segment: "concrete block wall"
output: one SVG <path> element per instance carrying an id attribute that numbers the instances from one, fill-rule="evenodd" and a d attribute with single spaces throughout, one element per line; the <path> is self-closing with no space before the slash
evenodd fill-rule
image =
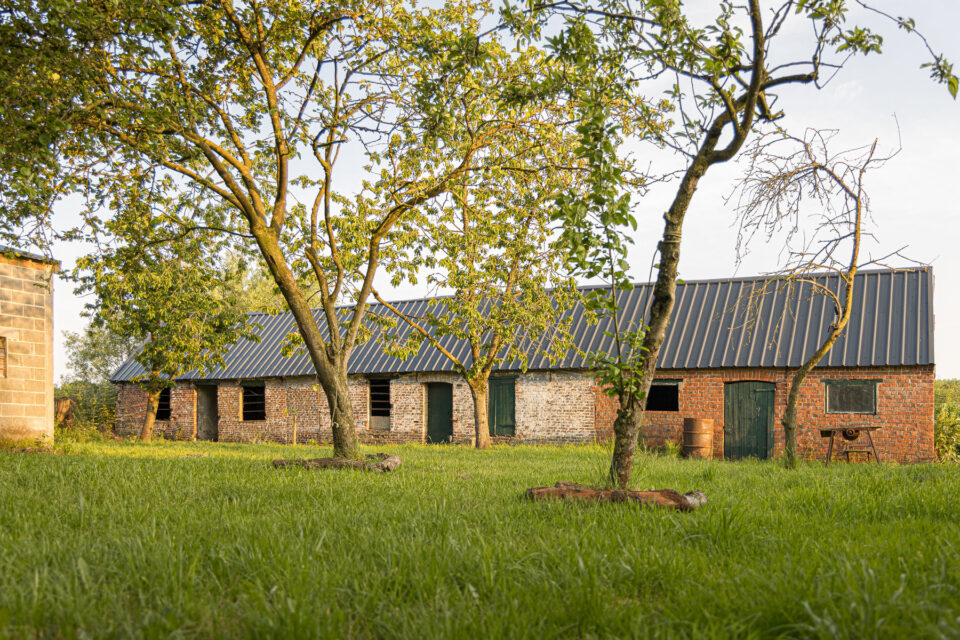
<path id="1" fill-rule="evenodd" d="M 0 335 L 5 348 L 5 357 L 0 368 L 0 438 L 11 440 L 38 440 L 52 442 L 54 434 L 53 329 L 52 277 L 58 267 L 56 263 L 25 257 L 11 257 L 0 254 Z"/>

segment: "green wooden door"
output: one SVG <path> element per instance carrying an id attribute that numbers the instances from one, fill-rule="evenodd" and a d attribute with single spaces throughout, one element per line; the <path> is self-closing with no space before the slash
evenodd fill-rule
<path id="1" fill-rule="evenodd" d="M 775 384 L 762 382 L 737 382 L 726 384 L 724 388 L 724 459 L 739 459 L 750 457 L 764 459 L 773 456 L 773 432 Z"/>
<path id="2" fill-rule="evenodd" d="M 515 436 L 515 377 L 490 378 L 488 393 L 488 418 L 490 435 Z"/>
<path id="3" fill-rule="evenodd" d="M 427 402 L 427 442 L 435 443 L 450 442 L 453 434 L 452 417 L 452 385 L 447 383 L 428 383 L 427 388 L 428 393 Z"/>

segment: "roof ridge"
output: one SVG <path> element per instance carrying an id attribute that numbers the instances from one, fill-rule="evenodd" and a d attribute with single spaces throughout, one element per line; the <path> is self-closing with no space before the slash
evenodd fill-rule
<path id="1" fill-rule="evenodd" d="M 691 280 L 678 278 L 677 286 L 734 282 L 752 282 L 778 279 L 778 274 L 772 273 L 749 276 L 696 279 Z M 926 265 L 898 268 L 875 268 L 858 270 L 856 275 L 863 275 L 875 273 L 887 273 L 921 271 L 933 271 L 933 265 Z M 388 304 L 398 304 L 452 298 L 456 294 L 444 294 L 433 296 L 426 296 L 387 300 Z M 292 311 L 286 310 L 274 312 L 264 311 L 256 311 L 246 312 L 247 315 L 267 315 L 271 316 L 290 315 Z M 820 271 L 807 274 L 803 277 L 840 277 L 837 273 L 826 271 Z M 576 286 L 579 291 L 610 288 L 605 284 L 589 284 Z M 632 288 L 639 288 L 651 286 L 656 282 L 630 282 Z M 344 305 L 336 305 L 336 310 L 346 310 L 353 309 L 354 305 Z M 366 307 L 383 306 L 379 302 L 367 303 Z M 322 307 L 311 307 L 311 311 L 322 311 Z"/>

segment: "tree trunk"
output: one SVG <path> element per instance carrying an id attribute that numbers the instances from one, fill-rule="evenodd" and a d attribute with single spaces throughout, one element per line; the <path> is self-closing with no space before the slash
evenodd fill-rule
<path id="1" fill-rule="evenodd" d="M 148 441 L 152 438 L 155 421 L 159 403 L 159 399 L 162 389 L 147 390 L 147 403 L 146 412 L 140 436 L 140 441 Z"/>
<path id="2" fill-rule="evenodd" d="M 664 215 L 665 223 L 662 239 L 658 245 L 660 260 L 657 278 L 653 291 L 647 331 L 643 343 L 645 358 L 641 371 L 640 392 L 632 396 L 628 407 L 621 407 L 614 430 L 615 446 L 609 476 L 622 488 L 628 487 L 640 431 L 645 415 L 645 398 L 649 392 L 660 351 L 664 341 L 675 301 L 676 283 L 680 252 L 680 240 L 684 216 L 700 179 L 710 165 L 706 153 L 700 153 L 694 160 L 684 177 L 669 211 Z M 717 140 L 709 137 L 704 148 L 711 152 Z"/>
<path id="3" fill-rule="evenodd" d="M 630 435 L 634 427 L 635 422 L 633 413 L 635 408 L 633 402 L 621 403 L 613 428 L 614 432 L 614 449 L 610 473 L 610 479 L 613 485 L 625 489 L 629 487 L 632 465 L 636 450 L 637 442 L 637 437 Z"/>
<path id="4" fill-rule="evenodd" d="M 785 438 L 784 462 L 787 468 L 795 468 L 797 459 L 797 417 L 800 398 L 801 385 L 809 373 L 831 349 L 847 325 L 852 312 L 853 292 L 853 283 L 858 269 L 856 262 L 859 246 L 859 219 L 858 217 L 857 238 L 857 244 L 854 253 L 854 264 L 844 277 L 845 291 L 843 306 L 840 310 L 839 317 L 836 322 L 831 325 L 831 330 L 826 339 L 798 370 L 793 377 L 787 403 L 781 423 L 784 428 Z"/>
<path id="5" fill-rule="evenodd" d="M 488 416 L 488 376 L 481 376 L 468 381 L 468 385 L 471 391 L 474 407 L 475 429 L 475 445 L 477 449 L 488 449 L 491 445 Z"/>
<path id="6" fill-rule="evenodd" d="M 797 371 L 793 377 L 783 418 L 781 422 L 784 428 L 785 438 L 785 464 L 787 468 L 794 468 L 796 464 L 797 426 L 797 416 L 800 397 L 800 390 L 802 383 L 810 369 L 805 365 Z"/>
<path id="7" fill-rule="evenodd" d="M 322 385 L 328 400 L 328 405 L 330 412 L 334 451 L 334 457 L 350 459 L 359 459 L 358 439 L 356 434 L 353 410 L 349 394 L 349 384 L 345 368 L 339 368 L 335 378 Z"/>
<path id="8" fill-rule="evenodd" d="M 609 475 L 621 483 L 629 481 L 639 432 L 645 416 L 645 399 L 648 393 L 674 305 L 681 236 L 684 217 L 700 180 L 711 166 L 732 159 L 742 146 L 752 129 L 765 72 L 764 34 L 760 7 L 758 0 L 749 0 L 753 54 L 750 84 L 742 95 L 734 102 L 733 111 L 728 110 L 722 113 L 711 123 L 701 144 L 684 174 L 671 206 L 664 216 L 665 226 L 658 248 L 660 257 L 657 280 L 654 286 L 647 333 L 643 343 L 645 358 L 641 373 L 639 393 L 631 397 L 633 423 L 620 434 L 615 433 L 615 452 L 619 446 L 622 455 L 614 457 Z M 732 123 L 734 130 L 733 138 L 722 148 L 717 149 L 723 131 Z"/>
<path id="9" fill-rule="evenodd" d="M 195 442 L 197 441 L 198 429 L 198 420 L 197 405 L 198 401 L 197 396 L 197 390 L 195 386 L 192 389 L 193 416 L 191 426 L 190 441 Z"/>
<path id="10" fill-rule="evenodd" d="M 276 239 L 266 229 L 252 225 L 252 230 L 270 271 L 294 318 L 307 351 L 317 373 L 318 381 L 327 398 L 330 415 L 335 457 L 354 459 L 359 457 L 358 444 L 346 370 L 350 352 L 349 346 L 344 344 L 335 312 L 327 316 L 329 344 L 323 337 L 312 309 L 286 263 Z"/>

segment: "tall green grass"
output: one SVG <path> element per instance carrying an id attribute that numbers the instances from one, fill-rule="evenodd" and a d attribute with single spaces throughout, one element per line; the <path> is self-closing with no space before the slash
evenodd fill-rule
<path id="1" fill-rule="evenodd" d="M 0 454 L 0 634 L 11 637 L 296 637 L 473 638 L 646 637 L 957 637 L 960 626 L 960 469 L 950 466 L 807 465 L 792 473 L 773 463 L 684 461 L 665 457 L 641 457 L 634 474 L 635 488 L 702 489 L 711 501 L 697 512 L 684 514 L 625 505 L 534 504 L 521 499 L 522 489 L 567 480 L 595 483 L 603 478 L 610 452 L 601 447 L 498 447 L 486 452 L 443 446 L 384 447 L 405 460 L 397 472 L 381 475 L 352 471 L 274 470 L 268 461 L 274 457 L 329 455 L 309 447 L 194 443 L 88 443 L 71 444 L 63 455 Z"/>

